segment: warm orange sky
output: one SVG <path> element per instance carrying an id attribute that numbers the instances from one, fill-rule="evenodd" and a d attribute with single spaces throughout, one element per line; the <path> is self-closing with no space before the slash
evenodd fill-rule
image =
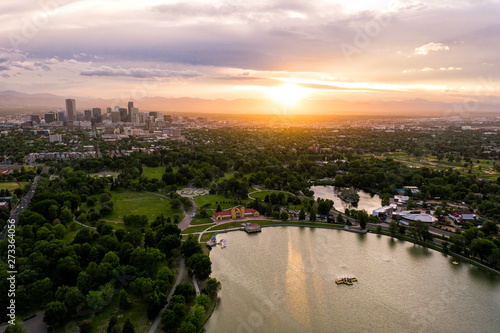
<path id="1" fill-rule="evenodd" d="M 500 73 L 500 27 L 498 20 L 499 1 L 394 1 L 389 4 L 384 1 L 296 1 L 194 1 L 184 2 L 160 0 L 127 1 L 79 0 L 3 0 L 0 5 L 0 90 L 15 90 L 30 93 L 46 92 L 66 96 L 72 95 L 102 98 L 120 98 L 138 100 L 145 96 L 180 97 L 195 97 L 209 99 L 257 98 L 270 100 L 279 105 L 292 108 L 304 99 L 337 99 L 349 101 L 397 101 L 419 99 L 450 103 L 462 103 L 466 101 L 499 102 L 499 85 L 496 73 Z"/>

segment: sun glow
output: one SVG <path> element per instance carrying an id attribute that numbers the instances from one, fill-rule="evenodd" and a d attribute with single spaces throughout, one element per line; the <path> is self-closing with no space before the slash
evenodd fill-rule
<path id="1" fill-rule="evenodd" d="M 272 100 L 273 100 L 281 106 L 286 107 L 292 107 L 296 106 L 309 94 L 308 89 L 302 87 L 298 85 L 291 83 L 287 83 L 282 85 L 271 88 L 269 93 Z"/>

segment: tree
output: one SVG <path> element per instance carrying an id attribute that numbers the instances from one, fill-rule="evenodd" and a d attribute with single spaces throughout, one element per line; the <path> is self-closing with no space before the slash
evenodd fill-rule
<path id="1" fill-rule="evenodd" d="M 360 227 L 360 228 L 364 230 L 368 221 L 368 216 L 366 212 L 365 211 L 361 211 L 358 215 L 358 220 Z"/>
<path id="2" fill-rule="evenodd" d="M 201 253 L 202 251 L 201 245 L 198 242 L 198 241 L 194 235 L 189 235 L 185 242 L 182 244 L 181 248 L 181 252 L 182 254 L 186 259 L 197 253 Z"/>
<path id="3" fill-rule="evenodd" d="M 481 231 L 486 235 L 484 236 L 494 235 L 498 235 L 498 227 L 497 227 L 496 223 L 490 221 L 486 221 L 483 225 L 481 229 Z"/>
<path id="4" fill-rule="evenodd" d="M 61 223 L 66 224 L 72 221 L 73 219 L 73 215 L 70 209 L 68 208 L 63 208 L 59 216 L 59 221 L 60 219 Z"/>
<path id="5" fill-rule="evenodd" d="M 466 248 L 466 240 L 464 236 L 460 234 L 455 234 L 457 235 L 452 235 L 450 238 L 450 242 L 451 240 L 452 244 L 450 248 L 453 251 L 457 253 L 462 253 Z"/>
<path id="6" fill-rule="evenodd" d="M 332 200 L 323 200 L 318 206 L 318 213 L 325 216 L 328 215 L 333 205 L 334 204 L 330 205 L 330 201 Z"/>
<path id="7" fill-rule="evenodd" d="M 196 305 L 193 305 L 188 316 L 185 322 L 189 322 L 195 326 L 197 330 L 196 329 L 196 333 L 201 327 L 205 321 L 206 316 L 205 313 L 205 308 L 198 304 L 194 304 Z"/>
<path id="8" fill-rule="evenodd" d="M 190 257 L 187 261 L 187 266 L 189 270 L 189 275 L 195 275 L 198 279 L 203 280 L 207 279 L 210 275 L 212 270 L 211 269 L 211 265 L 210 257 L 204 254 L 200 253 L 196 253 Z"/>
<path id="9" fill-rule="evenodd" d="M 66 286 L 60 286 L 56 292 L 56 297 L 57 301 L 63 302 L 67 308 L 68 313 L 70 314 L 75 312 L 80 304 L 85 301 L 85 298 L 81 291 L 75 286 L 70 287 Z"/>
<path id="10" fill-rule="evenodd" d="M 162 314 L 161 317 L 161 321 L 164 328 L 168 329 L 172 329 L 176 327 L 178 323 L 178 318 L 174 310 L 170 309 L 166 309 Z"/>
<path id="11" fill-rule="evenodd" d="M 137 227 L 144 227 L 148 224 L 148 220 L 146 215 L 137 215 L 131 214 L 133 215 L 125 215 L 123 218 L 124 223 L 126 226 Z"/>
<path id="12" fill-rule="evenodd" d="M 337 223 L 340 224 L 344 224 L 345 222 L 345 221 L 342 214 L 340 213 L 338 213 L 336 220 Z"/>
<path id="13" fill-rule="evenodd" d="M 53 302 L 49 302 L 45 308 L 45 312 L 43 321 L 48 325 L 53 326 L 55 326 L 62 322 L 66 316 L 67 312 L 67 308 L 66 307 L 62 302 L 57 301 Z"/>
<path id="14" fill-rule="evenodd" d="M 316 219 L 316 213 L 314 209 L 311 209 L 310 216 L 309 220 L 312 221 L 316 221 L 317 217 Z"/>
<path id="15" fill-rule="evenodd" d="M 174 295 L 178 295 L 182 296 L 186 299 L 188 299 L 193 297 L 196 295 L 196 291 L 192 285 L 188 282 L 183 282 L 185 283 L 178 284 L 175 289 Z"/>
<path id="16" fill-rule="evenodd" d="M 393 221 L 389 223 L 389 227 L 388 229 L 391 236 L 391 237 L 395 237 L 398 231 L 398 223 Z"/>
<path id="17" fill-rule="evenodd" d="M 287 212 L 286 211 L 282 211 L 280 215 L 281 220 L 285 221 L 288 220 L 289 217 Z"/>
<path id="18" fill-rule="evenodd" d="M 129 318 L 128 317 L 123 327 L 122 333 L 135 333 L 135 329 L 133 324 L 131 323 Z"/>
<path id="19" fill-rule="evenodd" d="M 166 295 L 160 292 L 155 291 L 148 299 L 147 304 L 147 313 L 148 319 L 155 319 L 165 304 L 167 300 L 167 299 Z"/>
<path id="20" fill-rule="evenodd" d="M 90 333 L 92 329 L 92 322 L 89 320 L 83 320 L 79 325 L 79 332 L 82 333 Z"/>
<path id="21" fill-rule="evenodd" d="M 479 256 L 479 257 L 481 261 L 482 262 L 491 255 L 496 247 L 494 243 L 490 240 L 486 239 L 476 239 L 471 243 L 470 248 L 471 252 L 475 255 Z"/>
<path id="22" fill-rule="evenodd" d="M 305 212 L 303 207 L 301 207 L 301 209 L 299 213 L 299 220 L 303 221 L 304 219 L 305 221 Z"/>
<path id="23" fill-rule="evenodd" d="M 107 333 L 111 333 L 112 329 L 117 325 L 117 318 L 116 316 L 112 316 L 109 321 L 107 329 Z"/>
<path id="24" fill-rule="evenodd" d="M 29 333 L 27 329 L 20 323 L 16 321 L 15 325 L 8 325 L 4 332 L 5 333 Z"/>
<path id="25" fill-rule="evenodd" d="M 216 297 L 218 292 L 221 288 L 221 283 L 215 278 L 211 278 L 207 280 L 206 286 L 207 287 L 203 288 L 204 293 L 213 298 L 215 298 Z"/>
<path id="26" fill-rule="evenodd" d="M 183 322 L 177 332 L 180 333 L 197 333 L 197 327 L 190 322 Z"/>
<path id="27" fill-rule="evenodd" d="M 208 308 L 208 307 L 210 300 L 208 296 L 204 294 L 200 294 L 200 295 L 196 297 L 195 302 L 195 303 L 204 307 L 205 309 Z"/>
<path id="28" fill-rule="evenodd" d="M 171 208 L 174 210 L 176 210 L 180 209 L 181 205 L 181 201 L 178 199 L 174 199 L 170 201 Z"/>
<path id="29" fill-rule="evenodd" d="M 148 274 L 148 276 L 152 277 L 156 274 L 161 263 L 165 259 L 165 255 L 159 250 L 155 248 L 149 248 L 145 249 L 136 249 L 131 253 L 130 262 L 136 269 L 137 274 L 141 275 Z"/>
<path id="30" fill-rule="evenodd" d="M 129 309 L 131 305 L 131 304 L 128 299 L 128 293 L 124 290 L 126 289 L 122 289 L 119 294 L 119 305 L 120 309 L 125 310 Z"/>
<path id="31" fill-rule="evenodd" d="M 102 311 L 106 305 L 110 302 L 113 296 L 113 289 L 109 282 L 99 288 L 99 291 L 91 290 L 86 298 L 87 304 L 93 311 L 98 312 Z"/>

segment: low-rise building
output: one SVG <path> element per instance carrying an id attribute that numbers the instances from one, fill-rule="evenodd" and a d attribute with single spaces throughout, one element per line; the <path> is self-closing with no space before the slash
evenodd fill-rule
<path id="1" fill-rule="evenodd" d="M 244 206 L 240 206 L 242 207 L 232 207 L 231 210 L 218 212 L 213 213 L 213 219 L 217 221 L 219 220 L 230 219 L 242 218 L 249 217 L 255 217 L 259 216 L 259 212 L 252 208 L 253 209 L 245 209 Z"/>

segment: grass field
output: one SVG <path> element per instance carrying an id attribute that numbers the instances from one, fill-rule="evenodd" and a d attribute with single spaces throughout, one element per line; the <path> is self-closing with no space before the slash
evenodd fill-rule
<path id="1" fill-rule="evenodd" d="M 386 153 L 374 157 L 381 158 L 390 158 L 410 166 L 419 167 L 426 167 L 444 170 L 451 168 L 458 171 L 463 174 L 469 173 L 469 168 L 465 168 L 464 166 L 465 160 L 460 163 L 454 162 L 450 162 L 446 159 L 439 161 L 436 156 L 428 156 L 420 157 L 410 156 L 406 153 L 400 152 L 396 152 L 392 153 Z M 472 159 L 472 173 L 475 174 L 479 178 L 487 180 L 495 180 L 500 177 L 500 173 L 493 170 L 493 161 Z"/>
<path id="2" fill-rule="evenodd" d="M 230 208 L 235 205 L 233 204 L 231 199 L 224 198 L 224 196 L 222 195 L 217 195 L 207 194 L 209 195 L 199 196 L 194 198 L 195 201 L 199 208 L 200 208 L 205 205 L 209 205 L 204 209 L 207 209 L 207 211 L 214 210 L 217 208 L 217 203 L 221 203 L 221 208 L 226 209 Z M 244 204 L 249 201 L 248 199 L 242 202 Z"/>
<path id="3" fill-rule="evenodd" d="M 191 221 L 190 225 L 198 225 L 203 224 L 214 223 L 212 219 L 210 218 L 200 218 L 196 217 Z"/>
<path id="4" fill-rule="evenodd" d="M 114 204 L 114 208 L 112 213 L 102 218 L 106 220 L 121 222 L 123 221 L 123 216 L 132 214 L 139 215 L 146 215 L 151 223 L 157 216 L 162 214 L 166 217 L 170 217 L 173 221 L 174 216 L 178 215 L 181 220 L 184 215 L 180 209 L 175 211 L 171 207 L 169 200 L 154 194 L 142 192 L 131 192 L 128 191 L 124 192 L 112 192 L 112 196 L 111 198 Z"/>
<path id="5" fill-rule="evenodd" d="M 165 166 L 153 167 L 151 167 L 143 166 L 143 174 L 144 174 L 146 178 L 151 179 L 155 178 L 159 180 L 163 179 L 162 178 L 162 176 L 165 172 Z"/>
<path id="6" fill-rule="evenodd" d="M 3 182 L 5 183 L 0 183 L 0 189 L 5 189 L 10 190 L 8 191 L 14 190 L 18 188 L 24 188 L 25 185 L 30 183 L 26 182 L 20 182 L 21 186 L 16 182 Z"/>
<path id="7" fill-rule="evenodd" d="M 199 232 L 200 232 L 212 226 L 193 226 L 186 229 L 181 233 L 186 234 L 192 233 Z"/>

